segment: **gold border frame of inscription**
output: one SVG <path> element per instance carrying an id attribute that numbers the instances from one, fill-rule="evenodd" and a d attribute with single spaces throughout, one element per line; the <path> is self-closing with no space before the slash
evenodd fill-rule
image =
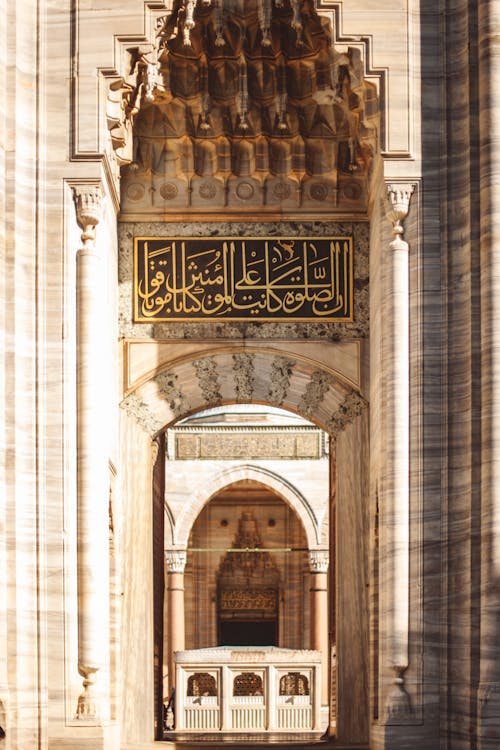
<path id="1" fill-rule="evenodd" d="M 343 236 L 298 236 L 294 235 L 264 236 L 211 236 L 206 238 L 202 236 L 141 236 L 133 236 L 133 281 L 132 320 L 133 324 L 178 323 L 251 323 L 282 323 L 286 322 L 301 323 L 340 323 L 353 322 L 354 318 L 354 240 L 353 235 Z M 350 251 L 349 270 L 350 315 L 345 317 L 299 317 L 282 315 L 274 317 L 259 317 L 258 319 L 247 317 L 210 318 L 209 316 L 182 317 L 170 316 L 166 318 L 140 318 L 138 314 L 138 299 L 137 295 L 138 281 L 138 257 L 137 246 L 139 241 L 152 240 L 165 240 L 166 242 L 174 240 L 201 240 L 208 239 L 224 241 L 264 240 L 274 240 L 282 238 L 297 240 L 312 240 L 345 241 L 349 243 Z"/>

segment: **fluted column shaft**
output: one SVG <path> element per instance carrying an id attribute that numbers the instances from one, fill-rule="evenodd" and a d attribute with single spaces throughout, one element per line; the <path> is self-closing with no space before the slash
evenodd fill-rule
<path id="1" fill-rule="evenodd" d="M 500 6 L 495 0 L 486 0 L 478 4 L 480 140 L 481 275 L 482 418 L 481 581 L 480 683 L 478 697 L 478 748 L 500 747 L 500 453 L 500 118 L 500 92 L 498 88 L 500 73 Z"/>
<path id="2" fill-rule="evenodd" d="M 185 623 L 184 600 L 184 572 L 186 561 L 186 550 L 167 550 L 165 553 L 167 568 L 167 625 L 168 673 L 169 693 L 175 686 L 175 672 L 174 653 L 185 649 Z"/>
<path id="3" fill-rule="evenodd" d="M 390 623 L 389 644 L 390 666 L 394 672 L 394 688 L 387 700 L 387 721 L 398 720 L 410 713 L 410 704 L 404 685 L 404 674 L 408 666 L 409 586 L 409 247 L 402 237 L 403 231 L 402 222 L 408 213 L 409 203 L 413 190 L 412 184 L 387 184 L 387 215 L 392 224 L 394 237 L 389 246 L 388 256 L 389 280 L 388 290 L 389 302 L 389 361 L 385 362 L 388 375 L 387 387 L 389 404 L 387 426 L 388 462 L 390 469 L 387 510 L 388 534 L 389 542 L 387 552 L 388 585 L 391 591 L 389 619 Z"/>
<path id="4" fill-rule="evenodd" d="M 309 560 L 311 576 L 310 595 L 310 648 L 321 652 L 321 705 L 328 705 L 329 666 L 328 659 L 329 650 L 328 645 L 328 574 L 329 554 L 327 550 L 309 550 Z"/>
<path id="5" fill-rule="evenodd" d="M 103 402 L 103 368 L 104 340 L 102 318 L 103 262 L 95 247 L 95 227 L 99 221 L 101 194 L 99 186 L 85 186 L 73 189 L 78 221 L 83 230 L 82 237 L 83 244 L 76 256 L 77 312 L 77 528 L 78 590 L 78 669 L 83 678 L 84 691 L 78 700 L 77 719 L 94 721 L 101 718 L 101 703 L 93 689 L 97 671 L 102 669 L 105 659 L 104 644 L 108 641 L 109 581 L 108 531 L 109 484 L 107 449 L 105 438 L 105 410 Z"/>

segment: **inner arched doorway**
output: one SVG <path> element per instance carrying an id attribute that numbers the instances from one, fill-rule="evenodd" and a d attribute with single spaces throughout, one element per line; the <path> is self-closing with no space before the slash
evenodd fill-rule
<path id="1" fill-rule="evenodd" d="M 241 482 L 224 489 L 207 504 L 194 523 L 190 536 L 185 574 L 186 648 L 204 648 L 216 645 L 263 645 L 302 648 L 310 648 L 308 599 L 310 586 L 306 538 L 299 519 L 286 503 L 264 486 L 253 482 Z"/>

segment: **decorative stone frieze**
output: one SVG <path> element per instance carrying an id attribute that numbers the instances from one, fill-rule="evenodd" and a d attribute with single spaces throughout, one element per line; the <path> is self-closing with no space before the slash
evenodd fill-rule
<path id="1" fill-rule="evenodd" d="M 238 403 L 252 401 L 254 386 L 254 355 L 246 353 L 239 353 L 232 356 L 234 365 L 233 368 L 233 373 L 235 384 L 235 390 Z"/>
<path id="2" fill-rule="evenodd" d="M 220 384 L 218 378 L 218 371 L 216 362 L 213 357 L 204 357 L 193 362 L 200 388 L 207 404 L 214 405 L 222 402 L 222 396 L 220 390 Z"/>
<path id="3" fill-rule="evenodd" d="M 187 554 L 186 550 L 178 549 L 171 549 L 169 550 L 165 550 L 165 559 L 167 567 L 167 571 L 170 573 L 184 573 L 187 558 Z"/>
<path id="4" fill-rule="evenodd" d="M 329 550 L 314 549 L 308 551 L 308 555 L 310 570 L 311 572 L 326 573 L 328 572 L 329 562 Z"/>
<path id="5" fill-rule="evenodd" d="M 255 426 L 250 429 L 223 426 L 218 428 L 201 426 L 191 427 L 183 425 L 174 429 L 175 439 L 175 455 L 177 460 L 246 460 L 250 459 L 271 460 L 317 460 L 323 457 L 323 443 L 320 431 L 313 427 L 305 427 L 298 429 L 292 427 L 280 428 Z"/>

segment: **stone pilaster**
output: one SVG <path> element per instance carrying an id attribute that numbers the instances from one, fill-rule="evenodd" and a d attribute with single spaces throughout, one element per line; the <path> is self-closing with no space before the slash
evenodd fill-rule
<path id="1" fill-rule="evenodd" d="M 175 686 L 175 672 L 174 653 L 185 649 L 185 626 L 184 603 L 184 571 L 186 563 L 186 550 L 176 549 L 165 550 L 165 557 L 167 572 L 167 652 L 169 694 Z"/>
<path id="2" fill-rule="evenodd" d="M 394 237 L 389 246 L 388 256 L 389 278 L 388 290 L 389 330 L 389 361 L 385 363 L 388 374 L 387 452 L 389 480 L 386 515 L 388 540 L 387 549 L 387 585 L 391 593 L 388 605 L 390 610 L 387 614 L 389 652 L 389 666 L 394 673 L 393 688 L 388 695 L 386 703 L 386 723 L 399 723 L 411 717 L 410 699 L 405 687 L 404 675 L 408 666 L 409 590 L 409 280 L 409 246 L 403 239 L 404 230 L 402 224 L 407 215 L 414 185 L 409 183 L 388 183 L 387 188 L 387 217 L 391 223 Z"/>
<path id="3" fill-rule="evenodd" d="M 97 674 L 102 668 L 105 660 L 104 645 L 107 641 L 109 601 L 108 516 L 109 492 L 108 454 L 103 423 L 105 408 L 103 401 L 102 373 L 105 342 L 101 317 L 104 264 L 95 245 L 95 230 L 101 218 L 101 188 L 99 184 L 86 184 L 73 187 L 77 221 L 82 230 L 82 245 L 76 255 L 77 311 L 77 497 L 78 611 L 78 669 L 83 678 L 84 691 L 79 697 L 76 715 L 78 720 L 96 722 L 101 718 L 100 692 L 93 689 Z"/>
<path id="4" fill-rule="evenodd" d="M 328 705 L 329 666 L 328 659 L 329 650 L 328 645 L 328 578 L 329 556 L 329 550 L 315 549 L 309 551 L 309 563 L 311 576 L 310 589 L 310 625 L 311 629 L 310 640 L 310 648 L 321 652 L 321 705 Z"/>

